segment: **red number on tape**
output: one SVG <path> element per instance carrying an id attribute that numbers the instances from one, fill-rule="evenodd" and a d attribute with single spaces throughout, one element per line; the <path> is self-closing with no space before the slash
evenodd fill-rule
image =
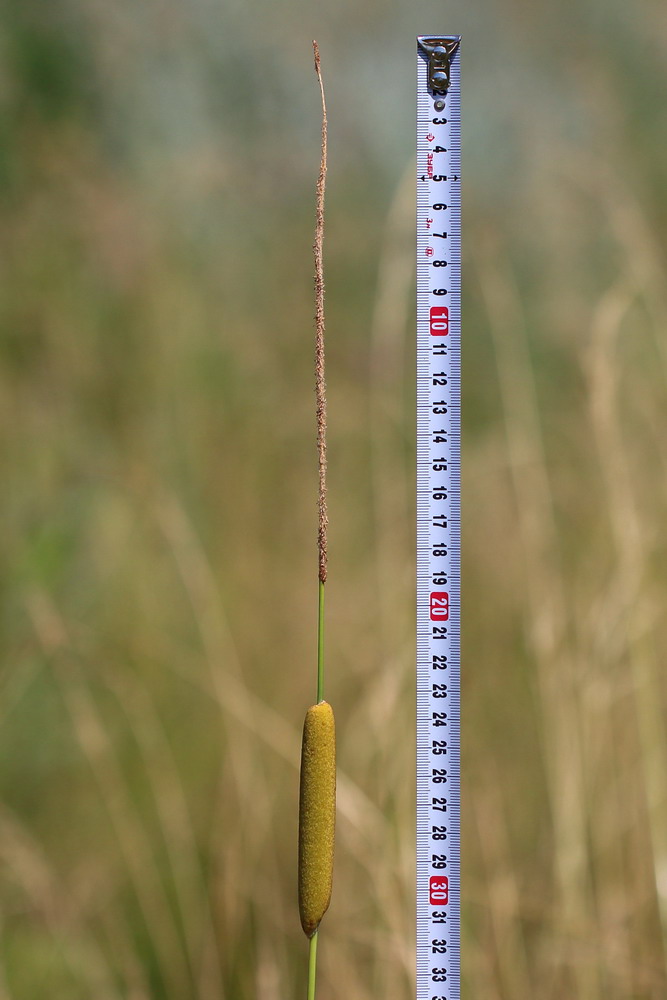
<path id="1" fill-rule="evenodd" d="M 433 621 L 447 621 L 449 616 L 449 597 L 448 592 L 432 592 L 430 595 L 430 619 Z"/>
<path id="2" fill-rule="evenodd" d="M 448 904 L 448 880 L 447 876 L 430 876 L 429 892 L 430 904 L 439 906 Z"/>
<path id="3" fill-rule="evenodd" d="M 434 306 L 430 308 L 430 332 L 432 336 L 443 336 L 448 334 L 449 330 L 449 311 L 447 306 Z"/>

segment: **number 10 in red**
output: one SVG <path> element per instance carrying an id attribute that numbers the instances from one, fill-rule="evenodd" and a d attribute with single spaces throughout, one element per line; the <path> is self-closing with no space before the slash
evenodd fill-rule
<path id="1" fill-rule="evenodd" d="M 449 311 L 447 306 L 434 306 L 430 308 L 430 332 L 432 336 L 443 336 L 449 334 Z"/>

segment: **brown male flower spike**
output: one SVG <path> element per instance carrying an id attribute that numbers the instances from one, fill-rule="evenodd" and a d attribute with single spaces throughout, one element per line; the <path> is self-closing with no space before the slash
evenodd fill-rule
<path id="1" fill-rule="evenodd" d="M 320 67 L 319 49 L 315 40 L 313 43 L 316 72 L 320 88 L 322 106 L 321 151 L 320 169 L 316 191 L 316 228 L 314 245 L 316 310 L 315 314 L 316 334 L 315 368 L 316 382 L 317 439 L 319 468 L 318 513 L 318 533 L 319 577 L 320 583 L 325 584 L 327 573 L 327 529 L 328 523 L 326 481 L 326 395 L 324 338 L 325 328 L 324 305 L 323 244 L 324 234 L 324 201 L 327 165 L 327 117 L 323 84 Z"/>

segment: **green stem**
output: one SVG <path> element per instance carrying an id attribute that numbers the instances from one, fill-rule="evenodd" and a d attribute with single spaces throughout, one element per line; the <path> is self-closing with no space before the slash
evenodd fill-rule
<path id="1" fill-rule="evenodd" d="M 321 702 L 324 697 L 323 691 L 324 687 L 324 583 L 320 580 L 319 583 L 318 633 L 317 664 L 317 703 Z"/>
<path id="2" fill-rule="evenodd" d="M 318 931 L 315 931 L 309 942 L 309 957 L 308 980 L 308 991 L 307 1000 L 315 1000 L 316 971 L 317 965 L 317 947 Z"/>

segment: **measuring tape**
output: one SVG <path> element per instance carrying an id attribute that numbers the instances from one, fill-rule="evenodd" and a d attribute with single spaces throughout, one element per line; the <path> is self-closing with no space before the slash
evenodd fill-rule
<path id="1" fill-rule="evenodd" d="M 461 253 L 461 151 L 460 36 L 419 36 L 417 56 L 417 1000 L 460 1000 L 460 515 Z"/>

